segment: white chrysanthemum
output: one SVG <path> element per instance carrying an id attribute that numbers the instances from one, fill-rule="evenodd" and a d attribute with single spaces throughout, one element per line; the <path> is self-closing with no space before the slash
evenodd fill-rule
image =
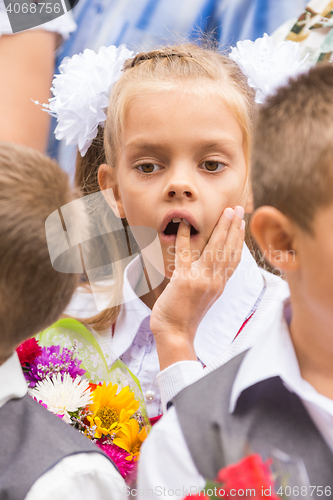
<path id="1" fill-rule="evenodd" d="M 45 405 L 46 405 L 48 410 L 57 415 L 62 416 L 63 420 L 67 423 L 71 422 L 68 412 L 74 412 L 81 408 L 82 408 L 91 403 L 91 393 L 88 381 L 78 376 L 74 379 L 67 373 L 63 374 L 57 373 L 39 382 L 34 388 L 29 390 L 29 395 Z"/>
<path id="2" fill-rule="evenodd" d="M 249 85 L 256 90 L 256 102 L 262 103 L 268 95 L 274 92 L 276 88 L 286 83 L 289 77 L 294 76 L 307 69 L 308 65 L 306 62 L 307 56 L 302 59 L 300 53 L 300 48 L 299 43 L 288 41 L 279 42 L 276 46 L 272 38 L 265 34 L 263 38 L 259 38 L 254 42 L 248 40 L 242 41 L 237 43 L 237 47 L 232 48 L 229 57 L 237 63 L 243 72 L 248 78 Z"/>
<path id="3" fill-rule="evenodd" d="M 58 140 L 66 139 L 66 144 L 76 144 L 83 157 L 96 136 L 98 125 L 104 126 L 110 91 L 115 82 L 120 78 L 125 60 L 133 56 L 133 51 L 129 51 L 125 45 L 117 46 L 101 47 L 97 53 L 89 49 L 84 50 L 82 54 L 77 54 L 70 58 L 66 57 L 62 62 L 59 68 L 60 74 L 56 75 L 52 83 L 53 98 L 49 99 L 49 105 L 44 106 L 52 115 L 57 117 L 58 124 L 55 130 L 55 135 Z"/>

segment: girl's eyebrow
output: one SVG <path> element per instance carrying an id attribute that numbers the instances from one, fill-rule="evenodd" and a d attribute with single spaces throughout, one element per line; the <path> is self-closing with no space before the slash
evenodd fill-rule
<path id="1" fill-rule="evenodd" d="M 125 148 L 131 152 L 131 153 L 149 150 L 150 151 L 159 151 L 167 149 L 167 147 L 166 146 L 161 144 L 161 143 L 143 141 L 139 140 L 140 141 L 129 141 L 126 145 L 125 143 Z"/>
<path id="2" fill-rule="evenodd" d="M 213 141 L 209 140 L 203 140 L 198 142 L 197 144 L 198 148 L 207 149 L 217 148 L 221 147 L 225 148 L 226 147 L 231 149 L 235 148 L 239 148 L 239 143 L 235 140 L 230 137 L 221 137 Z"/>
<path id="3" fill-rule="evenodd" d="M 223 147 L 232 148 L 239 148 L 239 143 L 230 137 L 221 137 L 213 141 L 211 139 L 207 140 L 203 140 L 196 143 L 197 147 L 201 149 L 209 149 Z M 166 150 L 170 147 L 166 144 L 162 144 L 159 142 L 138 141 L 134 140 L 135 141 L 130 141 L 124 146 L 131 152 L 135 152 L 144 150 L 157 151 Z"/>

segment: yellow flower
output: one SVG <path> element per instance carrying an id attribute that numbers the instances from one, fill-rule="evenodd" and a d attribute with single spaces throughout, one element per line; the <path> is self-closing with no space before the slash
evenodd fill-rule
<path id="1" fill-rule="evenodd" d="M 121 426 L 121 430 L 117 433 L 117 437 L 113 441 L 114 444 L 130 453 L 130 456 L 126 457 L 126 460 L 133 460 L 137 461 L 139 457 L 140 449 L 142 442 L 147 438 L 147 433 L 145 427 L 141 428 L 141 432 L 138 422 L 133 418 L 128 421 L 128 422 Z"/>
<path id="2" fill-rule="evenodd" d="M 106 386 L 105 381 L 102 386 L 97 386 L 92 396 L 94 402 L 88 407 L 93 414 L 94 415 L 87 417 L 91 427 L 93 426 L 97 426 L 94 437 L 98 439 L 103 435 L 108 435 L 117 431 L 121 428 L 122 424 L 128 421 L 130 417 L 139 409 L 139 402 L 135 398 L 134 394 L 127 385 L 117 395 L 118 385 L 110 383 Z"/>

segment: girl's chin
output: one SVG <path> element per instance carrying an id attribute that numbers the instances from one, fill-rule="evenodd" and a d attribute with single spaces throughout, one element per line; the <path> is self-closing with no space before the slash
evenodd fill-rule
<path id="1" fill-rule="evenodd" d="M 173 272 L 175 268 L 175 264 L 174 260 L 171 260 L 171 259 L 164 262 L 164 277 L 168 279 L 170 279 L 172 276 Z"/>
<path id="2" fill-rule="evenodd" d="M 174 268 L 174 266 L 172 271 L 165 271 L 165 275 L 164 273 L 166 279 L 170 280 L 173 274 Z"/>
<path id="3" fill-rule="evenodd" d="M 163 233 L 160 233 L 160 242 L 166 245 L 171 245 L 175 246 L 176 244 L 176 235 L 174 234 L 166 235 L 162 232 Z M 198 233 L 194 235 L 191 235 L 190 238 L 191 244 L 195 243 L 199 240 L 200 236 L 200 234 Z"/>

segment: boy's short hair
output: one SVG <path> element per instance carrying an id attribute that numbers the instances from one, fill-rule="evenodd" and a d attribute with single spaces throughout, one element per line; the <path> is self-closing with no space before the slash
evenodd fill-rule
<path id="1" fill-rule="evenodd" d="M 35 150 L 9 143 L 0 142 L 0 358 L 7 356 L 24 340 L 34 335 L 57 320 L 67 305 L 78 283 L 79 274 L 57 272 L 53 269 L 46 240 L 45 221 L 51 213 L 77 198 L 76 192 L 71 189 L 67 174 L 54 161 Z M 78 212 L 78 224 L 87 225 L 84 209 Z"/>
<path id="2" fill-rule="evenodd" d="M 304 230 L 312 234 L 312 221 L 317 209 L 333 202 L 333 66 L 329 64 L 321 64 L 290 80 L 288 85 L 280 88 L 259 110 L 257 123 L 255 128 L 251 167 L 252 184 L 255 209 L 261 206 L 268 205 L 275 207 L 300 226 Z"/>

